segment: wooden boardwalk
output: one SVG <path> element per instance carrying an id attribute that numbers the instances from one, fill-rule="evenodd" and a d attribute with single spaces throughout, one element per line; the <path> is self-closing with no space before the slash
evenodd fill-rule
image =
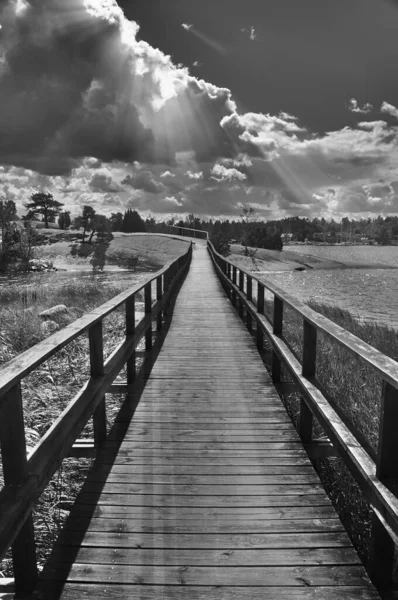
<path id="1" fill-rule="evenodd" d="M 41 579 L 41 597 L 48 599 L 189 600 L 368 600 L 378 598 L 315 472 L 267 374 L 253 342 L 222 289 L 205 248 L 197 244 L 189 273 L 178 296 L 170 329 L 131 422 L 122 427 L 123 440 L 110 439 L 101 452 Z"/>

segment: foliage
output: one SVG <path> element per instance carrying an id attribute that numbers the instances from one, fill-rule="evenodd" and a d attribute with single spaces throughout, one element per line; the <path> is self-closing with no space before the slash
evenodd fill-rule
<path id="1" fill-rule="evenodd" d="M 92 226 L 93 220 L 97 212 L 92 207 L 88 205 L 84 205 L 82 210 L 82 214 L 74 219 L 73 223 L 73 227 L 77 229 L 83 228 L 82 243 L 85 243 L 85 238 L 87 231 L 91 230 Z"/>
<path id="2" fill-rule="evenodd" d="M 28 210 L 28 217 L 34 217 L 38 215 L 42 215 L 45 224 L 45 228 L 49 228 L 49 223 L 55 221 L 55 217 L 61 212 L 61 209 L 64 205 L 53 198 L 52 193 L 38 192 L 31 195 L 31 200 L 25 206 Z"/>
<path id="3" fill-rule="evenodd" d="M 112 231 L 121 231 L 123 223 L 123 213 L 119 212 L 115 213 L 112 213 L 109 220 L 110 220 Z"/>
<path id="4" fill-rule="evenodd" d="M 214 234 L 210 239 L 216 251 L 220 254 L 224 256 L 228 256 L 230 253 L 230 246 L 229 241 L 227 237 L 222 235 L 223 234 Z"/>
<path id="5" fill-rule="evenodd" d="M 62 211 L 59 216 L 58 219 L 58 224 L 60 229 L 65 230 L 69 228 L 71 224 L 70 212 L 68 211 Z"/>
<path id="6" fill-rule="evenodd" d="M 37 234 L 27 221 L 24 227 L 16 222 L 11 221 L 5 225 L 2 234 L 2 239 L 0 251 L 0 270 L 28 270 L 29 262 L 34 256 L 34 247 L 37 242 Z"/>
<path id="7" fill-rule="evenodd" d="M 137 232 L 146 232 L 146 228 L 144 220 L 142 218 L 136 210 L 129 209 L 125 211 L 123 219 L 122 227 L 121 231 L 128 233 Z"/>

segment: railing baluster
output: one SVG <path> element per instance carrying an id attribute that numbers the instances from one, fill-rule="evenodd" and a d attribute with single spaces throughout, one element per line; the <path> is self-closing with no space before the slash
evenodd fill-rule
<path id="1" fill-rule="evenodd" d="M 264 285 L 258 282 L 257 301 L 257 312 L 260 314 L 264 314 Z"/>
<path id="2" fill-rule="evenodd" d="M 238 301 L 238 312 L 239 316 L 243 319 L 244 315 L 244 303 L 243 301 L 239 296 Z M 244 288 L 244 277 L 245 273 L 240 269 L 239 270 L 239 290 L 243 292 Z"/>
<path id="3" fill-rule="evenodd" d="M 151 314 L 152 310 L 152 296 L 151 283 L 145 285 L 144 291 L 145 313 L 147 315 Z M 152 347 L 152 326 L 151 324 L 146 332 L 145 337 L 145 350 L 150 351 Z"/>
<path id="4" fill-rule="evenodd" d="M 90 365 L 90 374 L 92 378 L 100 377 L 104 374 L 103 355 L 103 331 L 102 320 L 93 325 L 89 330 Z M 105 395 L 104 395 L 93 414 L 94 440 L 95 446 L 101 445 L 106 437 L 106 412 Z"/>
<path id="5" fill-rule="evenodd" d="M 316 357 L 317 335 L 317 329 L 311 324 L 308 321 L 304 320 L 303 327 L 303 343 L 302 366 L 302 372 L 303 376 L 310 378 L 315 376 L 316 370 Z M 313 422 L 313 415 L 303 397 L 300 402 L 300 415 L 298 431 L 300 437 L 303 442 L 310 442 L 312 438 Z"/>
<path id="6" fill-rule="evenodd" d="M 372 507 L 371 514 L 371 544 L 368 571 L 373 583 L 377 586 L 378 590 L 387 590 L 392 586 L 395 561 L 395 544 L 388 531 L 381 515 Z"/>
<path id="7" fill-rule="evenodd" d="M 398 478 L 398 438 L 397 434 L 398 404 L 398 390 L 386 381 L 383 381 L 382 388 L 382 395 L 380 411 L 379 437 L 378 450 L 376 462 L 376 475 L 381 481 Z"/>
<path id="8" fill-rule="evenodd" d="M 252 277 L 248 275 L 247 278 L 247 288 L 246 293 L 248 301 L 252 302 Z"/>
<path id="9" fill-rule="evenodd" d="M 237 268 L 234 264 L 232 270 L 232 281 L 236 286 L 237 280 Z"/>
<path id="10" fill-rule="evenodd" d="M 156 297 L 159 302 L 162 298 L 162 276 L 159 276 L 156 280 Z M 159 313 L 157 319 L 157 331 L 160 331 L 162 328 L 162 311 L 159 311 Z"/>
<path id="11" fill-rule="evenodd" d="M 135 329 L 135 294 L 127 300 L 125 304 L 126 314 L 126 337 L 134 335 Z M 131 385 L 134 381 L 136 376 L 136 354 L 134 349 L 126 363 L 127 385 Z"/>
<path id="12" fill-rule="evenodd" d="M 283 328 L 283 301 L 275 295 L 274 296 L 273 324 L 273 333 L 277 335 L 281 335 Z M 281 378 L 281 361 L 279 357 L 273 349 L 272 354 L 272 381 L 276 383 L 280 382 Z"/>
<path id="13" fill-rule="evenodd" d="M 3 466 L 4 484 L 17 490 L 28 476 L 25 433 L 24 427 L 22 398 L 20 385 L 18 382 L 6 395 L 4 399 L 0 421 L 0 438 Z M 21 528 L 12 546 L 12 550 L 14 573 L 17 595 L 32 591 L 37 581 L 37 566 L 33 523 L 32 514 L 29 514 Z"/>

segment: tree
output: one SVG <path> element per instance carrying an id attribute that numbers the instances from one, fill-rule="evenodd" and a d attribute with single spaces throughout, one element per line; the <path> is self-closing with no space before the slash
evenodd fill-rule
<path id="1" fill-rule="evenodd" d="M 123 215 L 120 211 L 116 213 L 112 213 L 110 219 L 111 224 L 112 228 L 112 231 L 120 231 L 122 230 L 123 220 Z"/>
<path id="2" fill-rule="evenodd" d="M 129 209 L 124 212 L 122 231 L 127 233 L 132 232 L 146 232 L 146 228 L 145 223 L 139 214 L 136 210 Z"/>
<path id="3" fill-rule="evenodd" d="M 257 217 L 255 209 L 251 205 L 247 204 L 241 204 L 241 212 L 240 216 L 243 230 L 243 234 L 241 242 L 244 247 L 245 252 L 245 256 L 253 257 L 257 250 L 258 249 L 253 249 L 255 250 L 249 248 L 250 240 L 250 235 L 253 224 L 257 222 Z"/>
<path id="4" fill-rule="evenodd" d="M 24 206 L 28 209 L 28 214 L 33 216 L 42 215 L 45 226 L 45 228 L 49 228 L 49 222 L 53 222 L 55 218 L 61 211 L 61 209 L 64 205 L 53 198 L 52 193 L 38 192 L 31 195 L 31 201 Z"/>
<path id="5" fill-rule="evenodd" d="M 95 209 L 88 205 L 83 206 L 82 214 L 74 219 L 73 224 L 76 229 L 83 228 L 82 243 L 85 243 L 85 238 L 87 231 L 91 230 L 93 220 L 96 214 Z"/>
<path id="6" fill-rule="evenodd" d="M 60 213 L 58 220 L 58 224 L 60 228 L 60 229 L 64 230 L 70 227 L 71 223 L 70 212 L 68 211 L 64 211 Z"/>
<path id="7" fill-rule="evenodd" d="M 110 220 L 104 215 L 96 214 L 91 221 L 90 225 L 91 231 L 88 243 L 92 243 L 94 233 L 97 233 L 97 242 L 104 243 L 105 241 L 109 241 L 114 238 L 111 232 L 112 228 Z"/>

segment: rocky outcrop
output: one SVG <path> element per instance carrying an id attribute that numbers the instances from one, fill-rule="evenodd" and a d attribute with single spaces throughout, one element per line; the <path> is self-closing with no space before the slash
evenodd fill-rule
<path id="1" fill-rule="evenodd" d="M 37 272 L 50 271 L 57 271 L 56 267 L 54 267 L 51 261 L 40 259 L 33 259 L 29 261 L 29 271 Z"/>
<path id="2" fill-rule="evenodd" d="M 39 315 L 43 320 L 47 321 L 52 320 L 59 320 L 67 318 L 71 316 L 70 310 L 64 304 L 60 304 L 54 306 L 39 313 Z"/>

